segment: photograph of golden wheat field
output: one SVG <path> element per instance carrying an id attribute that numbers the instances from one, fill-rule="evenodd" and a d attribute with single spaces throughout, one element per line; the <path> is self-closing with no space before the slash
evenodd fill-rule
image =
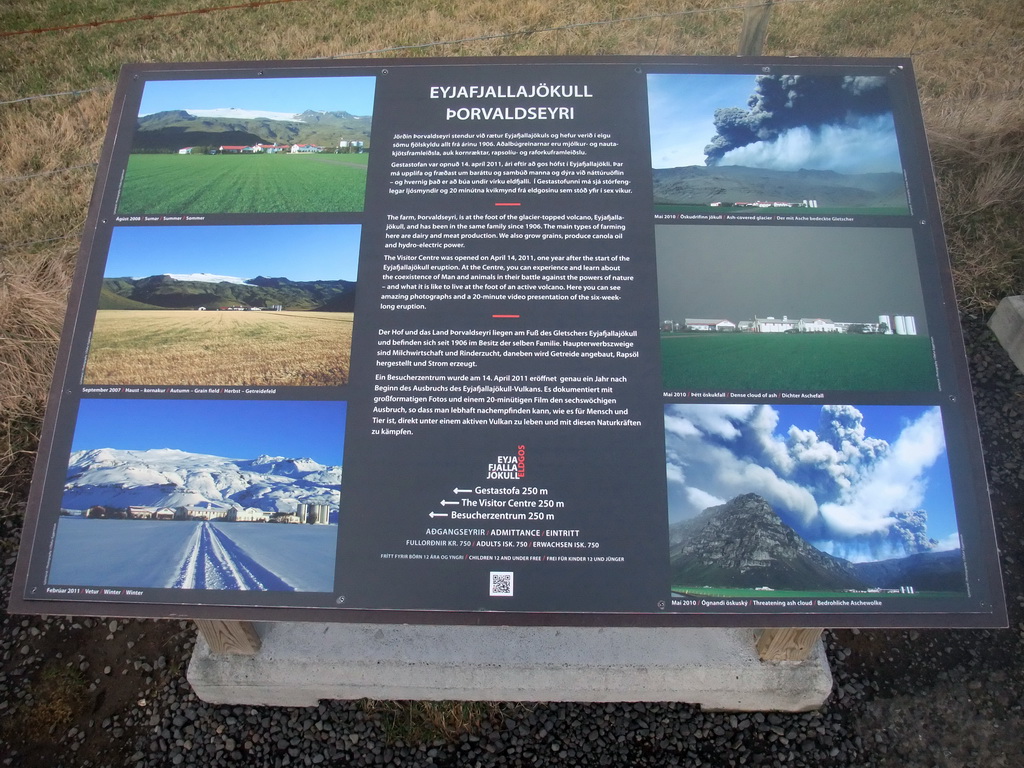
<path id="1" fill-rule="evenodd" d="M 352 225 L 267 225 L 234 227 L 189 226 L 115 227 L 103 276 L 83 382 L 88 385 L 291 386 L 338 386 L 348 382 L 360 227 Z"/>

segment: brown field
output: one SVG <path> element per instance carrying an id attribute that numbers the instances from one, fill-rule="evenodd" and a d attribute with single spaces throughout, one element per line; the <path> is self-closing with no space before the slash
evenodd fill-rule
<path id="1" fill-rule="evenodd" d="M 353 313 L 156 310 L 99 310 L 97 314 L 83 382 L 89 385 L 186 385 L 337 386 L 348 382 Z"/>

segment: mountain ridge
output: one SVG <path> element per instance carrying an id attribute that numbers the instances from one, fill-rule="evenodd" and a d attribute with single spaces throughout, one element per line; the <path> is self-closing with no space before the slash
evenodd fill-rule
<path id="1" fill-rule="evenodd" d="M 63 509 L 84 510 L 97 505 L 110 507 L 147 506 L 170 507 L 203 505 L 226 509 L 232 506 L 269 512 L 295 512 L 299 503 L 338 504 L 342 471 L 341 465 L 323 465 L 309 458 L 259 456 L 253 459 L 238 459 L 166 448 L 137 450 L 98 448 L 72 452 L 61 505 Z"/>
<path id="2" fill-rule="evenodd" d="M 104 279 L 100 296 L 99 309 L 187 309 L 227 307 L 266 308 L 281 305 L 285 310 L 354 312 L 356 285 L 355 281 L 335 280 L 294 281 L 287 278 L 257 276 L 242 283 L 222 281 L 183 280 L 178 276 L 161 274 L 142 277 L 110 277 Z"/>
<path id="3" fill-rule="evenodd" d="M 696 517 L 673 524 L 669 527 L 670 561 L 673 585 L 708 586 L 723 588 L 763 588 L 804 591 L 823 591 L 864 590 L 878 588 L 893 589 L 908 585 L 918 590 L 962 591 L 965 585 L 960 550 L 920 553 L 892 560 L 856 563 L 826 553 L 814 547 L 783 521 L 763 497 L 751 493 L 737 496 L 724 504 L 707 508 Z"/>
<path id="4" fill-rule="evenodd" d="M 139 117 L 132 152 L 175 152 L 186 146 L 207 146 L 215 148 L 222 145 L 287 144 L 314 144 L 329 149 L 337 148 L 340 141 L 363 141 L 368 147 L 372 122 L 371 116 L 358 116 L 342 110 L 334 111 L 305 110 L 288 120 L 277 117 L 248 117 L 244 116 L 200 117 L 183 110 L 166 110 Z"/>
<path id="5" fill-rule="evenodd" d="M 793 172 L 744 166 L 681 166 L 676 168 L 653 169 L 655 204 L 679 204 L 708 205 L 715 202 L 754 202 L 759 200 L 798 203 L 804 200 L 816 200 L 819 207 L 907 207 L 907 200 L 903 175 L 897 172 L 879 173 L 847 174 L 829 170 L 801 169 Z"/>

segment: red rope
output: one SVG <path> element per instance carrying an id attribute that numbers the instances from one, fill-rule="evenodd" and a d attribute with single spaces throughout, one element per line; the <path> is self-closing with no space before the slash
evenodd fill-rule
<path id="1" fill-rule="evenodd" d="M 306 0 L 256 0 L 252 2 L 226 6 L 212 7 L 193 10 L 152 14 L 128 18 L 104 20 L 98 20 L 71 25 L 55 27 L 13 31 L 0 32 L 0 37 L 28 34 L 35 34 L 76 29 L 88 27 L 96 27 L 104 25 L 156 19 L 160 18 L 200 14 L 219 11 L 256 8 L 263 6 L 292 2 L 301 2 Z"/>

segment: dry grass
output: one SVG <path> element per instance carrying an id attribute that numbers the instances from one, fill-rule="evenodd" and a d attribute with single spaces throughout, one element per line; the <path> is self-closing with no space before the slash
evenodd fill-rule
<path id="1" fill-rule="evenodd" d="M 81 715 L 89 701 L 86 680 L 76 667 L 56 661 L 47 665 L 33 685 L 31 702 L 19 708 L 14 718 L 4 723 L 2 729 L 20 741 L 24 739 L 39 741 L 64 733 L 74 720 Z"/>
<path id="2" fill-rule="evenodd" d="M 361 702 L 363 711 L 378 720 L 387 744 L 423 744 L 437 740 L 450 741 L 465 733 L 477 730 L 485 722 L 499 723 L 506 718 L 526 709 L 528 705 L 490 702 L 448 701 L 386 701 L 367 699 Z"/>
<path id="3" fill-rule="evenodd" d="M 100 310 L 97 314 L 84 380 L 87 385 L 295 386 L 338 386 L 348 382 L 353 313 L 150 310 Z"/>
<path id="4" fill-rule="evenodd" d="M 739 0 L 527 0 L 511 5 L 475 0 L 445 7 L 433 0 L 308 0 L 277 5 L 5 38 L 0 49 L 0 101 L 77 89 L 97 89 L 80 96 L 64 96 L 0 105 L 0 174 L 6 193 L 0 224 L 0 478 L 22 479 L 34 446 L 79 235 L 85 217 L 116 74 L 122 62 L 284 59 L 384 55 L 402 57 L 441 56 L 652 54 L 732 55 L 743 16 Z M 782 0 L 774 5 L 765 54 L 793 56 L 913 56 L 936 168 L 956 284 L 963 309 L 987 313 L 1003 295 L 1024 292 L 1021 170 L 1024 164 L 1024 18 L 1018 4 L 1004 0 Z M 17 30 L 218 5 L 200 0 L 31 0 L 0 6 L 0 29 Z"/>

